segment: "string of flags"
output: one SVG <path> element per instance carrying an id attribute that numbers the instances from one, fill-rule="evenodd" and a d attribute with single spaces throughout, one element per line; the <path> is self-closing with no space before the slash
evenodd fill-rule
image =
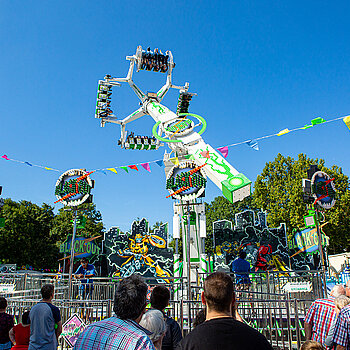
<path id="1" fill-rule="evenodd" d="M 269 138 L 277 136 L 282 136 L 287 134 L 293 132 L 300 130 L 305 130 L 317 125 L 333 122 L 337 121 L 342 119 L 350 131 L 350 115 L 348 116 L 335 118 L 327 121 L 321 117 L 318 117 L 311 120 L 310 124 L 307 124 L 302 127 L 291 129 L 286 128 L 279 131 L 278 133 L 267 135 L 253 139 L 238 142 L 217 148 L 217 149 L 223 156 L 225 159 L 228 155 L 229 147 L 245 144 L 254 150 L 259 152 L 259 146 L 258 141 Z M 161 167 L 165 166 L 163 160 L 159 159 L 158 160 L 148 161 L 148 162 L 119 166 L 97 169 L 93 172 L 100 172 L 107 175 L 107 171 L 117 174 L 120 169 L 127 173 L 131 170 L 139 171 L 138 165 L 147 171 L 151 172 L 150 164 L 154 163 Z M 49 171 L 62 172 L 62 170 L 49 167 L 11 158 L 10 158 L 5 154 L 0 157 L 7 161 L 12 161 L 24 164 L 28 166 L 41 168 Z M 175 166 L 179 164 L 179 159 L 176 157 L 170 159 Z M 209 152 L 205 151 L 202 155 L 204 157 L 209 158 Z M 188 155 L 188 159 L 192 159 L 194 157 L 192 155 Z"/>

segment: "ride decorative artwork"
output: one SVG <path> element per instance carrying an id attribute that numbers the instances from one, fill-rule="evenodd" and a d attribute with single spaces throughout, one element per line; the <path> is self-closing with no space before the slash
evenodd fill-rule
<path id="1" fill-rule="evenodd" d="M 132 222 L 131 233 L 122 233 L 116 228 L 110 229 L 106 234 L 104 244 L 108 262 L 108 275 L 114 277 L 127 277 L 135 273 L 139 274 L 146 278 L 156 278 L 159 283 L 170 282 L 166 279 L 173 274 L 173 251 L 167 245 L 168 224 L 164 224 L 157 229 L 152 233 L 149 232 L 148 220 L 144 219 Z"/>
<path id="2" fill-rule="evenodd" d="M 94 172 L 87 172 L 81 169 L 72 169 L 63 173 L 59 178 L 56 183 L 55 194 L 58 200 L 53 203 L 57 203 L 60 202 L 64 205 L 69 206 L 77 206 L 87 201 L 91 201 L 91 190 L 94 186 L 94 181 L 88 176 Z"/>
<path id="3" fill-rule="evenodd" d="M 279 228 L 271 228 L 267 227 L 266 218 L 266 212 L 255 212 L 252 210 L 247 210 L 235 215 L 235 225 L 233 229 L 230 221 L 224 220 L 216 221 L 213 226 L 215 259 L 214 270 L 221 269 L 227 270 L 231 267 L 232 262 L 238 255 L 241 250 L 247 252 L 247 259 L 250 263 L 253 271 L 261 271 L 272 270 L 287 271 L 291 269 L 308 269 L 313 266 L 311 258 L 304 253 L 294 257 L 290 261 L 286 238 L 286 229 L 285 224 L 281 224 Z"/>

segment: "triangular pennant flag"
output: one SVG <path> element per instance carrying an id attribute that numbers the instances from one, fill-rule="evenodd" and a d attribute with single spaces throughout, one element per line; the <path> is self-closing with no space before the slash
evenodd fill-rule
<path id="1" fill-rule="evenodd" d="M 176 158 L 170 158 L 170 160 L 175 166 L 179 165 L 179 161 L 178 157 L 174 157 Z"/>
<path id="2" fill-rule="evenodd" d="M 107 174 L 105 171 L 101 170 L 95 170 L 95 172 L 100 172 L 104 174 L 104 175 L 108 175 Z"/>
<path id="3" fill-rule="evenodd" d="M 259 146 L 257 141 L 255 140 L 251 140 L 245 143 L 247 144 L 247 145 L 257 151 L 259 151 Z"/>
<path id="4" fill-rule="evenodd" d="M 146 170 L 150 172 L 151 172 L 149 163 L 142 163 L 141 166 Z"/>
<path id="5" fill-rule="evenodd" d="M 47 167 L 43 167 L 47 170 L 52 170 L 54 169 Z"/>
<path id="6" fill-rule="evenodd" d="M 5 153 L 2 157 L 3 158 L 6 160 L 10 160 Z"/>
<path id="7" fill-rule="evenodd" d="M 28 165 L 28 166 L 32 166 L 33 165 L 28 162 L 26 160 L 24 163 Z"/>
<path id="8" fill-rule="evenodd" d="M 313 126 L 319 124 L 324 123 L 326 120 L 320 117 L 316 117 L 318 118 L 313 118 L 315 119 L 311 120 L 311 122 Z"/>
<path id="9" fill-rule="evenodd" d="M 277 136 L 281 136 L 290 132 L 291 131 L 287 128 L 282 130 L 277 134 Z"/>
<path id="10" fill-rule="evenodd" d="M 136 165 L 128 165 L 129 168 L 134 170 L 138 171 L 138 169 Z"/>
<path id="11" fill-rule="evenodd" d="M 349 129 L 350 129 L 350 115 L 345 117 L 344 116 L 343 120 L 345 124 L 346 124 Z"/>
<path id="12" fill-rule="evenodd" d="M 205 158 L 209 158 L 208 159 L 210 158 L 210 154 L 209 151 L 203 151 L 199 153 Z"/>
<path id="13" fill-rule="evenodd" d="M 120 168 L 124 170 L 128 173 L 128 168 L 125 166 L 121 166 Z"/>
<path id="14" fill-rule="evenodd" d="M 223 146 L 225 147 L 221 147 L 217 149 L 223 156 L 225 159 L 228 155 L 228 146 Z"/>
<path id="15" fill-rule="evenodd" d="M 160 161 L 156 161 L 156 164 L 161 167 L 165 165 L 164 164 L 163 160 L 158 160 Z"/>
<path id="16" fill-rule="evenodd" d="M 313 127 L 313 125 L 306 125 L 303 127 L 300 128 L 302 129 L 307 129 Z"/>
<path id="17" fill-rule="evenodd" d="M 116 174 L 117 174 L 117 170 L 114 168 L 107 168 L 107 170 L 108 170 L 115 173 Z"/>

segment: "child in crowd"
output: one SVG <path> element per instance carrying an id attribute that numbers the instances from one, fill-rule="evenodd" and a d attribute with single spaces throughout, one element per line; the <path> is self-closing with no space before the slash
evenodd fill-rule
<path id="1" fill-rule="evenodd" d="M 28 350 L 30 335 L 30 328 L 29 311 L 27 311 L 23 313 L 22 318 L 22 323 L 20 323 L 13 327 L 10 331 L 9 336 L 13 344 L 15 344 L 12 348 L 12 350 Z"/>
<path id="2" fill-rule="evenodd" d="M 309 340 L 308 339 L 300 348 L 300 350 L 325 350 L 325 348 L 319 343 L 315 341 Z"/>

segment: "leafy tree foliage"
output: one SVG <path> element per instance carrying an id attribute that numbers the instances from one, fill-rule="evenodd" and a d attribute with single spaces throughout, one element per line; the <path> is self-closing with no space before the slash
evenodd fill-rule
<path id="1" fill-rule="evenodd" d="M 73 226 L 71 221 L 73 217 L 72 211 L 61 209 L 57 215 L 54 214 L 52 207 L 44 203 L 41 207 L 28 201 L 15 202 L 10 199 L 6 199 L 5 204 L 1 210 L 1 217 L 5 218 L 5 227 L 0 229 L 0 262 L 5 263 L 15 263 L 19 267 L 26 265 L 33 266 L 34 269 L 53 268 L 57 268 L 58 263 L 57 260 L 61 257 L 59 253 L 59 246 L 73 230 Z M 79 207 L 78 215 L 84 215 L 87 219 L 85 229 L 78 229 L 78 234 L 88 237 L 95 236 L 103 234 L 103 228 L 102 217 L 99 211 L 97 211 L 94 204 L 84 204 Z"/>
<path id="2" fill-rule="evenodd" d="M 337 191 L 338 201 L 332 209 L 324 211 L 325 221 L 329 223 L 324 227 L 324 231 L 330 238 L 330 252 L 334 253 L 350 247 L 350 239 L 348 239 L 346 233 L 350 232 L 349 211 L 350 198 L 349 187 L 349 178 L 342 173 L 342 169 L 337 166 L 326 168 L 324 159 L 310 159 L 304 154 L 299 154 L 298 160 L 278 154 L 274 161 L 266 163 L 262 173 L 258 176 L 254 186 L 253 201 L 256 206 L 268 211 L 267 219 L 270 226 L 276 227 L 281 223 L 286 223 L 288 236 L 289 240 L 292 236 L 293 229 L 304 226 L 303 216 L 307 214 L 307 207 L 302 198 L 302 179 L 307 177 L 307 170 L 311 164 L 317 164 L 319 169 L 329 174 L 334 180 Z"/>

